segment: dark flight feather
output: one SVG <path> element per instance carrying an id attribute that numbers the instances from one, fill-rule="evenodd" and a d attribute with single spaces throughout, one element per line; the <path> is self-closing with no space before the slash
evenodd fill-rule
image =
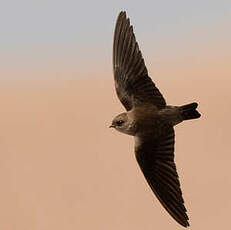
<path id="1" fill-rule="evenodd" d="M 146 179 L 152 190 L 159 200 L 164 207 L 168 212 L 177 222 L 185 227 L 189 226 L 188 220 L 188 216 L 187 216 L 179 180 L 174 161 L 174 129 L 170 127 L 166 134 L 156 139 L 146 136 L 145 138 L 137 137 L 135 150 L 136 154 L 136 158 L 143 173 Z"/>
<path id="2" fill-rule="evenodd" d="M 134 106 L 139 105 L 145 103 L 150 103 L 154 105 L 159 109 L 164 108 L 166 103 L 162 95 L 148 75 L 148 72 L 146 67 L 140 50 L 134 34 L 133 29 L 128 18 L 126 18 L 126 12 L 121 12 L 118 17 L 116 24 L 114 35 L 113 52 L 113 65 L 115 84 L 117 94 L 122 104 L 123 104 L 127 111 L 131 110 Z"/>

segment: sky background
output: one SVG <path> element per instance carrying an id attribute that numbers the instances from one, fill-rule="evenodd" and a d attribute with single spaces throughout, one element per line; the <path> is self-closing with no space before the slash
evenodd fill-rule
<path id="1" fill-rule="evenodd" d="M 48 230 L 52 229 L 85 230 L 125 230 L 181 229 L 179 225 L 172 220 L 153 195 L 137 165 L 133 151 L 134 147 L 133 138 L 116 132 L 108 128 L 113 117 L 124 110 L 115 94 L 112 69 L 112 40 L 116 17 L 121 10 L 126 10 L 132 24 L 150 75 L 166 99 L 169 104 L 180 105 L 197 101 L 202 116 L 199 120 L 188 121 L 176 127 L 176 162 L 186 205 L 190 219 L 191 229 L 198 230 L 227 228 L 229 224 L 231 201 L 229 197 L 231 192 L 230 169 L 230 132 L 231 94 L 230 90 L 231 64 L 231 1 L 225 1 L 118 1 L 15 1 L 10 0 L 0 4 L 0 105 L 1 109 L 0 132 L 0 179 L 2 183 L 0 201 L 0 229 L 9 230 Z"/>

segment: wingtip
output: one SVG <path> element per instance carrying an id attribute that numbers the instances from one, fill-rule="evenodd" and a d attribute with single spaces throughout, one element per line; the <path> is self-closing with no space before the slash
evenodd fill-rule
<path id="1" fill-rule="evenodd" d="M 177 220 L 178 223 L 182 226 L 186 228 L 190 227 L 189 220 L 188 222 L 189 218 L 188 220 L 183 220 L 181 221 Z"/>
<path id="2" fill-rule="evenodd" d="M 122 18 L 126 19 L 127 18 L 126 11 L 120 11 L 119 16 L 118 14 L 118 19 Z"/>
<path id="3" fill-rule="evenodd" d="M 187 216 L 186 211 L 184 214 L 186 215 L 186 219 L 184 216 L 184 218 L 174 215 L 173 216 L 170 212 L 170 214 L 178 223 L 179 224 L 184 227 L 186 228 L 190 227 L 189 221 L 189 217 Z"/>
<path id="4" fill-rule="evenodd" d="M 190 225 L 188 221 L 187 222 L 184 227 L 186 228 L 190 227 Z"/>
<path id="5" fill-rule="evenodd" d="M 119 14 L 120 14 L 123 15 L 121 14 L 126 15 L 126 11 L 125 10 L 121 10 Z"/>

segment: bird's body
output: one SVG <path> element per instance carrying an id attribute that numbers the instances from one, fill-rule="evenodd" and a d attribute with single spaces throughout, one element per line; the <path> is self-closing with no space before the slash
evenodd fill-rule
<path id="1" fill-rule="evenodd" d="M 121 12 L 118 17 L 115 29 L 113 51 L 113 63 L 115 86 L 118 97 L 127 111 L 118 115 L 113 119 L 111 127 L 115 128 L 118 131 L 135 137 L 135 155 L 141 169 L 149 185 L 163 206 L 176 221 L 185 227 L 189 226 L 188 219 L 186 211 L 174 160 L 174 150 L 175 136 L 173 127 L 185 120 L 200 118 L 200 115 L 196 109 L 198 103 L 192 103 L 182 106 L 171 106 L 167 105 L 162 95 L 149 76 L 131 26 L 125 12 Z"/>
<path id="2" fill-rule="evenodd" d="M 127 127 L 123 125 L 123 129 L 121 131 L 120 126 L 114 128 L 118 128 L 118 131 L 122 132 L 126 134 L 138 137 L 150 136 L 154 137 L 158 137 L 164 134 L 165 130 L 178 124 L 182 122 L 184 119 L 183 115 L 181 111 L 181 107 L 175 106 L 167 106 L 164 108 L 159 110 L 157 107 L 151 104 L 145 104 L 135 107 L 126 113 L 122 113 L 122 118 L 123 116 L 127 117 L 127 123 Z M 115 120 L 121 120 L 121 113 L 118 118 L 117 116 Z M 195 103 L 191 103 L 194 105 Z M 197 110 L 196 113 L 197 115 Z"/>

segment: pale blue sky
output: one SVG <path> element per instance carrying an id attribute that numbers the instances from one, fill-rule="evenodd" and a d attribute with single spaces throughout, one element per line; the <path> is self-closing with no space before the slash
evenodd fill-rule
<path id="1" fill-rule="evenodd" d="M 126 10 L 134 26 L 137 39 L 147 55 L 149 55 L 147 46 L 152 42 L 153 48 L 156 48 L 156 56 L 165 55 L 163 51 L 157 47 L 167 47 L 170 49 L 174 49 L 186 42 L 187 46 L 193 45 L 193 42 L 202 39 L 207 36 L 208 38 L 216 36 L 225 37 L 230 37 L 231 13 L 231 1 L 198 0 L 190 1 L 183 0 L 147 1 L 124 1 L 120 0 L 114 1 L 99 1 L 47 0 L 32 1 L 26 0 L 17 1 L 15 0 L 9 0 L 1 3 L 0 8 L 0 26 L 1 30 L 0 43 L 0 59 L 2 67 L 6 69 L 20 66 L 26 68 L 27 65 L 42 68 L 49 66 L 56 66 L 56 59 L 60 63 L 70 61 L 72 67 L 80 68 L 88 63 L 96 62 L 100 65 L 106 65 L 105 60 L 111 60 L 112 43 L 113 33 L 116 18 L 120 10 Z M 188 39 L 192 43 L 187 43 Z"/>

